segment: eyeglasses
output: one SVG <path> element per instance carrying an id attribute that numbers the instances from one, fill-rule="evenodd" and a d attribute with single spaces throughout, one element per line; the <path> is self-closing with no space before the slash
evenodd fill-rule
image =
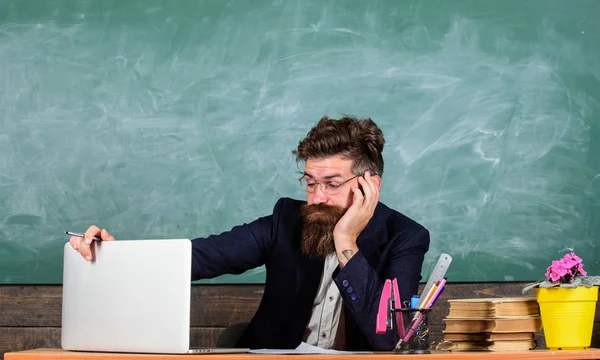
<path id="1" fill-rule="evenodd" d="M 356 178 L 362 175 L 357 175 L 347 180 L 342 182 L 336 181 L 330 181 L 323 183 L 321 183 L 309 178 L 307 179 L 304 175 L 298 179 L 302 188 L 309 193 L 314 193 L 320 185 L 325 194 L 330 195 L 334 195 L 340 192 L 343 185 Z"/>

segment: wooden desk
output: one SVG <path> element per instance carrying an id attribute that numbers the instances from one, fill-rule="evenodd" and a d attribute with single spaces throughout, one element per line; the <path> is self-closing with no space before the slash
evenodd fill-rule
<path id="1" fill-rule="evenodd" d="M 423 358 L 432 360 L 437 359 L 449 360 L 464 359 L 498 360 L 519 359 L 600 359 L 600 349 L 589 349 L 582 351 L 559 351 L 541 350 L 506 352 L 463 352 L 441 353 L 422 355 L 399 355 L 384 352 L 366 355 L 365 354 L 345 355 L 285 355 L 245 354 L 215 354 L 181 355 L 138 354 L 72 352 L 58 349 L 37 349 L 19 352 L 5 353 L 5 360 L 40 360 L 44 359 L 61 360 L 156 360 L 160 359 L 181 360 L 188 360 L 192 357 L 200 357 L 209 360 L 242 360 L 246 359 L 255 360 L 266 358 L 270 360 L 363 360 L 377 360 L 414 359 Z"/>

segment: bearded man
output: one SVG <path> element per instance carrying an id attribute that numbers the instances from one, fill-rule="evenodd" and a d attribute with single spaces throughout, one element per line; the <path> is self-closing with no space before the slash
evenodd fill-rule
<path id="1" fill-rule="evenodd" d="M 262 265 L 266 266 L 266 282 L 260 306 L 238 342 L 237 347 L 284 349 L 294 349 L 302 342 L 328 349 L 363 350 L 392 350 L 395 345 L 393 331 L 376 335 L 376 314 L 385 279 L 397 279 L 402 301 L 409 300 L 417 291 L 424 256 L 429 246 L 429 233 L 423 226 L 379 202 L 379 192 L 382 182 L 384 137 L 378 126 L 370 119 L 360 119 L 347 116 L 337 120 L 323 117 L 292 152 L 305 166 L 299 181 L 307 195 L 307 202 L 282 197 L 276 204 L 272 214 L 218 235 L 194 239 L 192 243 L 192 279 L 212 278 L 224 274 L 237 274 Z M 85 232 L 85 238 L 71 237 L 71 245 L 87 259 L 91 259 L 90 245 L 94 236 L 100 236 L 104 240 L 115 240 L 106 230 L 92 226 Z"/>

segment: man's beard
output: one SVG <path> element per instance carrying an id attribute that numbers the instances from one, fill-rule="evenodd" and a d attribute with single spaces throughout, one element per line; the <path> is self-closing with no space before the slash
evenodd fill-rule
<path id="1" fill-rule="evenodd" d="M 329 255 L 335 252 L 335 245 L 333 235 L 333 231 L 340 218 L 345 214 L 346 210 L 340 206 L 319 204 L 311 204 L 313 205 L 303 204 L 300 209 L 300 213 L 303 224 L 302 233 L 302 249 L 303 253 L 314 259 L 323 260 Z"/>

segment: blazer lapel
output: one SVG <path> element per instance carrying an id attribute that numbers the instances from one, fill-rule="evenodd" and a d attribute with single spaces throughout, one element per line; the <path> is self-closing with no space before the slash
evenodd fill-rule
<path id="1" fill-rule="evenodd" d="M 321 279 L 324 268 L 324 261 L 312 259 L 302 253 L 302 249 L 298 249 L 297 254 L 296 280 L 297 286 L 296 290 L 297 302 L 300 307 L 297 311 L 301 314 L 309 314 L 306 318 L 308 321 Z"/>

